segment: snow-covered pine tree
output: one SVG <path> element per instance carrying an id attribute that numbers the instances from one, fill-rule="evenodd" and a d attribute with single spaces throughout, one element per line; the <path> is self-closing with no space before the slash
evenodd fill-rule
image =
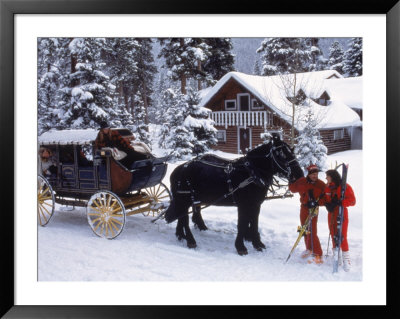
<path id="1" fill-rule="evenodd" d="M 103 49 L 102 57 L 106 63 L 107 74 L 109 74 L 111 83 L 116 87 L 116 93 L 114 99 L 114 106 L 118 109 L 125 109 L 128 113 L 133 114 L 133 103 L 132 99 L 136 92 L 135 85 L 138 81 L 138 76 L 139 68 L 138 63 L 135 58 L 135 54 L 140 48 L 139 42 L 133 38 L 107 38 L 106 41 L 107 45 Z"/>
<path id="2" fill-rule="evenodd" d="M 111 126 L 119 126 L 114 123 L 118 118 L 118 112 L 112 108 L 113 97 L 115 86 L 110 83 L 110 79 L 103 71 L 105 63 L 101 60 L 101 50 L 105 43 L 105 39 L 99 38 L 73 38 L 68 46 L 71 56 L 71 72 L 69 76 L 70 81 L 69 85 L 62 88 L 63 95 L 60 104 L 60 115 L 59 128 L 90 128 L 97 127 L 102 120 L 107 120 Z"/>
<path id="3" fill-rule="evenodd" d="M 296 73 L 308 71 L 311 60 L 311 52 L 304 38 L 266 38 L 261 44 L 260 48 L 257 49 L 257 53 L 261 53 L 262 69 L 262 75 L 268 75 L 266 76 L 281 74 Z"/>
<path id="4" fill-rule="evenodd" d="M 60 44 L 57 38 L 38 38 L 38 69 L 37 67 L 38 75 L 38 133 L 39 135 L 55 126 L 57 122 L 57 102 L 58 90 L 62 82 L 63 71 L 60 67 L 61 58 L 59 61 L 59 48 Z"/>
<path id="5" fill-rule="evenodd" d="M 163 100 L 164 96 L 163 97 L 164 93 L 167 88 L 173 87 L 173 83 L 172 83 L 170 78 L 167 77 L 165 69 L 161 69 L 157 76 L 154 86 L 153 94 L 152 95 L 152 99 L 153 103 L 149 108 L 149 114 L 150 122 L 157 124 L 163 124 L 163 117 L 165 112 L 164 108 L 166 104 Z"/>
<path id="6" fill-rule="evenodd" d="M 318 71 L 326 69 L 328 64 L 328 60 L 324 58 L 322 51 L 319 45 L 319 38 L 306 38 L 305 40 L 309 48 L 311 60 L 310 64 L 308 68 L 308 71 L 312 72 L 313 71 Z"/>
<path id="7" fill-rule="evenodd" d="M 143 102 L 144 112 L 145 117 L 144 122 L 146 125 L 149 124 L 148 112 L 148 108 L 152 105 L 153 102 L 151 98 L 153 91 L 153 87 L 154 77 L 157 71 L 154 61 L 152 50 L 152 40 L 149 38 L 136 38 L 140 46 L 140 48 L 135 52 L 134 57 L 138 67 L 138 79 L 136 89 L 136 94 L 140 94 Z"/>
<path id="8" fill-rule="evenodd" d="M 362 59 L 362 54 L 363 50 L 362 45 L 362 38 L 353 38 L 349 40 L 348 50 L 345 53 L 343 70 L 347 76 L 352 77 L 357 76 L 361 76 L 363 72 Z"/>
<path id="9" fill-rule="evenodd" d="M 198 105 L 200 103 L 200 99 L 198 93 L 192 89 L 188 89 L 186 97 L 186 101 L 188 106 L 188 111 L 189 113 L 185 119 L 184 126 L 191 132 L 193 132 L 194 140 L 190 142 L 193 144 L 192 153 L 195 155 L 200 155 L 210 151 L 211 146 L 216 145 L 217 141 L 216 134 L 217 136 L 217 130 L 213 127 L 214 122 L 211 120 L 210 115 L 211 110 L 205 108 Z"/>
<path id="10" fill-rule="evenodd" d="M 261 62 L 257 59 L 256 59 L 254 64 L 253 71 L 253 75 L 261 75 L 262 73 L 260 63 Z"/>
<path id="11" fill-rule="evenodd" d="M 189 114 L 189 108 L 186 100 L 186 96 L 180 92 L 175 88 L 169 88 L 165 90 L 163 100 L 165 104 L 164 108 L 166 111 L 163 118 L 164 122 L 161 128 L 160 133 L 159 146 L 171 152 L 171 159 L 184 159 L 191 155 L 194 145 L 193 143 L 195 139 L 193 132 L 190 131 L 185 124 L 185 120 Z"/>
<path id="12" fill-rule="evenodd" d="M 151 148 L 151 143 L 150 136 L 148 128 L 148 124 L 146 124 L 146 109 L 144 105 L 144 103 L 142 99 L 141 94 L 137 94 L 134 98 L 134 109 L 135 115 L 134 119 L 135 123 L 135 134 L 138 139 L 146 144 Z"/>
<path id="13" fill-rule="evenodd" d="M 317 165 L 320 170 L 324 171 L 328 168 L 326 167 L 327 153 L 327 149 L 322 140 L 319 132 L 316 127 L 317 123 L 310 108 L 306 116 L 305 120 L 306 124 L 300 135 L 297 138 L 297 143 L 295 146 L 295 153 L 298 161 L 305 173 L 307 167 L 312 164 Z"/>
<path id="14" fill-rule="evenodd" d="M 124 108 L 131 116 L 131 118 L 136 117 L 135 112 L 135 100 L 139 94 L 143 105 L 145 113 L 144 122 L 148 124 L 147 108 L 152 104 L 151 96 L 153 92 L 153 80 L 156 70 L 152 53 L 152 40 L 148 38 L 107 38 L 107 48 L 103 50 L 103 56 L 107 62 L 108 66 L 108 72 L 111 76 L 111 80 L 117 89 L 116 100 L 115 104 L 122 113 Z M 125 114 L 126 121 L 130 118 Z M 126 127 L 130 123 L 125 123 Z"/>
<path id="15" fill-rule="evenodd" d="M 208 81 L 210 78 L 208 74 L 202 70 L 201 64 L 205 61 L 210 54 L 209 47 L 202 38 L 168 38 L 166 39 L 160 39 L 160 43 L 162 47 L 158 57 L 163 57 L 165 60 L 165 65 L 168 70 L 168 76 L 175 81 L 180 81 L 181 85 L 181 93 L 186 95 L 187 79 L 192 77 L 198 81 Z"/>
<path id="16" fill-rule="evenodd" d="M 233 47 L 231 38 L 207 38 L 203 40 L 209 46 L 209 50 L 210 54 L 206 57 L 208 58 L 203 62 L 203 71 L 211 77 L 214 83 L 206 83 L 213 85 L 227 73 L 234 70 L 234 55 L 232 52 Z"/>
<path id="17" fill-rule="evenodd" d="M 344 57 L 344 52 L 341 45 L 338 41 L 334 41 L 330 47 L 329 50 L 329 67 L 331 70 L 335 70 L 342 74 L 344 73 L 343 69 L 344 65 L 343 63 Z"/>

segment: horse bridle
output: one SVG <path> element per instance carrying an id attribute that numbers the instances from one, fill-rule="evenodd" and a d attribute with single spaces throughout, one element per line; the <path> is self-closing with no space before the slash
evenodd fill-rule
<path id="1" fill-rule="evenodd" d="M 273 161 L 286 175 L 289 179 L 289 177 L 292 171 L 291 169 L 292 163 L 296 161 L 296 159 L 295 157 L 291 160 L 287 162 L 287 168 L 282 167 L 282 166 L 276 158 L 277 157 L 275 157 L 278 149 L 286 147 L 287 148 L 289 148 L 285 145 L 274 146 L 272 142 L 272 146 L 268 154 L 264 156 L 259 156 L 260 158 L 263 157 L 267 158 L 271 157 Z M 248 153 L 245 157 L 250 158 L 252 157 L 255 158 L 258 156 L 247 156 L 249 155 Z"/>
<path id="2" fill-rule="evenodd" d="M 289 148 L 285 145 L 281 145 L 277 147 L 273 146 L 272 147 L 270 153 L 274 162 L 281 170 L 285 172 L 286 176 L 289 177 L 292 171 L 291 169 L 292 163 L 296 161 L 296 159 L 295 157 L 291 160 L 287 162 L 287 168 L 283 168 L 277 160 L 274 155 L 275 152 L 274 151 L 278 150 L 280 148 L 285 148 L 283 147 Z"/>

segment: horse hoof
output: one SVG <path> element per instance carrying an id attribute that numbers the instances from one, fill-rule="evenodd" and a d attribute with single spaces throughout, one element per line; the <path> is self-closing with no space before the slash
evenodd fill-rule
<path id="1" fill-rule="evenodd" d="M 262 242 L 258 242 L 260 243 L 253 244 L 253 247 L 258 251 L 264 251 L 262 250 L 267 248 L 266 247 Z"/>
<path id="2" fill-rule="evenodd" d="M 209 229 L 204 225 L 200 226 L 201 225 L 195 225 L 195 228 L 199 229 L 201 231 L 205 231 Z"/>
<path id="3" fill-rule="evenodd" d="M 197 244 L 195 243 L 187 243 L 187 247 L 191 249 L 193 249 L 197 247 Z"/>
<path id="4" fill-rule="evenodd" d="M 246 250 L 239 250 L 237 251 L 240 256 L 243 256 L 248 254 L 248 251 Z"/>

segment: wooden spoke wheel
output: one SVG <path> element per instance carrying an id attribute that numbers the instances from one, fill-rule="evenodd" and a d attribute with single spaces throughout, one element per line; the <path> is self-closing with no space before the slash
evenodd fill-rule
<path id="1" fill-rule="evenodd" d="M 149 198 L 148 210 L 142 213 L 143 215 L 148 216 L 152 213 L 153 216 L 157 216 L 168 207 L 172 197 L 170 192 L 166 185 L 160 183 L 158 185 L 144 189 L 143 192 L 146 193 Z"/>
<path id="2" fill-rule="evenodd" d="M 37 192 L 38 198 L 38 208 L 37 212 L 38 222 L 41 226 L 45 226 L 50 220 L 54 213 L 55 202 L 55 198 L 53 190 L 50 184 L 47 179 L 42 176 L 38 175 L 38 194 Z"/>
<path id="3" fill-rule="evenodd" d="M 112 239 L 118 236 L 122 231 L 125 225 L 126 217 L 125 207 L 119 197 L 115 194 L 109 191 L 101 191 L 93 195 L 88 202 L 86 210 L 88 222 L 91 228 L 96 235 L 103 238 Z"/>

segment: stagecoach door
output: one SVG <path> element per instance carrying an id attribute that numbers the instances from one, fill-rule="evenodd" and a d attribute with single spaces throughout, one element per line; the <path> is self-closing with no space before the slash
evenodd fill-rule
<path id="1" fill-rule="evenodd" d="M 248 128 L 239 128 L 239 152 L 243 154 L 245 154 L 248 152 L 245 150 L 251 147 L 251 130 Z"/>

